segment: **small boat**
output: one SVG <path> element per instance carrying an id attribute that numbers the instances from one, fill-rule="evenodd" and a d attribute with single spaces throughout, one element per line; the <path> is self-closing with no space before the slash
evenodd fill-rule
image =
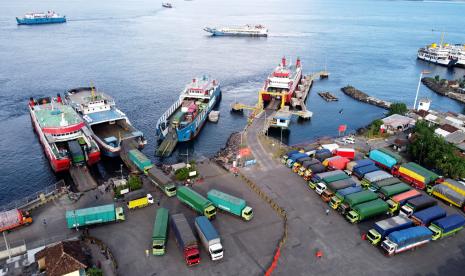
<path id="1" fill-rule="evenodd" d="M 26 14 L 22 17 L 16 17 L 17 24 L 20 25 L 29 25 L 44 24 L 65 23 L 66 21 L 66 16 L 61 16 L 53 11 L 49 11 L 46 13 L 28 13 Z"/>
<path id="2" fill-rule="evenodd" d="M 251 26 L 253 25 L 244 25 L 246 26 L 235 27 L 213 28 L 207 27 L 203 30 L 212 34 L 212 36 L 244 36 L 263 37 L 267 37 L 268 35 L 268 30 L 265 26 L 261 25 Z"/>
<path id="3" fill-rule="evenodd" d="M 208 118 L 210 122 L 214 122 L 214 123 L 218 122 L 220 113 L 220 111 L 211 111 L 209 114 Z"/>
<path id="4" fill-rule="evenodd" d="M 170 3 L 162 3 L 162 7 L 167 8 L 172 8 L 172 4 Z"/>

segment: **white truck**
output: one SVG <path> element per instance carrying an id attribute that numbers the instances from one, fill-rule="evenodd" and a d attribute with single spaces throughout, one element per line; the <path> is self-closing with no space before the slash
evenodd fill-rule
<path id="1" fill-rule="evenodd" d="M 223 249 L 220 238 L 216 230 L 209 220 L 204 216 L 199 216 L 195 218 L 195 227 L 198 234 L 200 238 L 201 242 L 204 247 L 209 253 L 210 256 L 213 261 L 223 259 Z"/>

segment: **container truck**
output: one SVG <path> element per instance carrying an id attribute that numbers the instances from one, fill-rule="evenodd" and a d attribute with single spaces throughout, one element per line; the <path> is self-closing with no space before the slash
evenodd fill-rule
<path id="1" fill-rule="evenodd" d="M 326 190 L 328 184 L 332 183 L 333 182 L 351 178 L 346 173 L 342 172 L 340 174 L 334 175 L 329 176 L 322 178 L 322 182 L 318 182 L 316 185 L 315 190 L 317 194 L 321 195 L 324 190 Z"/>
<path id="2" fill-rule="evenodd" d="M 331 151 L 328 149 L 319 149 L 321 150 L 317 150 L 315 154 L 315 158 L 321 162 L 326 159 L 332 156 L 333 155 Z"/>
<path id="3" fill-rule="evenodd" d="M 326 189 L 322 192 L 321 197 L 322 198 L 324 202 L 329 202 L 334 195 L 336 191 L 349 187 L 354 187 L 361 184 L 357 183 L 359 182 L 355 182 L 352 178 L 348 178 L 346 179 L 340 180 L 332 182 L 328 184 Z"/>
<path id="4" fill-rule="evenodd" d="M 183 186 L 178 187 L 176 196 L 181 202 L 191 207 L 195 211 L 202 215 L 206 216 L 209 219 L 214 219 L 216 215 L 216 209 L 212 202 L 190 188 Z"/>
<path id="5" fill-rule="evenodd" d="M 378 150 L 388 155 L 396 160 L 397 164 L 400 164 L 402 161 L 403 160 L 401 156 L 395 152 L 389 149 L 385 148 L 379 148 Z"/>
<path id="6" fill-rule="evenodd" d="M 354 187 L 348 187 L 337 191 L 336 193 L 331 199 L 329 203 L 330 207 L 334 209 L 334 210 L 338 209 L 339 206 L 347 195 L 360 192 L 363 190 L 361 186 L 356 186 Z"/>
<path id="7" fill-rule="evenodd" d="M 427 227 L 423 226 L 415 226 L 409 228 L 393 232 L 388 235 L 381 245 L 382 248 L 386 254 L 390 256 L 403 252 L 407 250 L 413 249 L 419 246 L 427 243 L 431 241 L 432 237 L 432 232 Z"/>
<path id="8" fill-rule="evenodd" d="M 230 213 L 239 217 L 247 221 L 251 220 L 253 217 L 253 209 L 246 205 L 246 201 L 242 199 L 225 193 L 214 189 L 212 189 L 207 193 L 207 197 L 213 204 L 217 208 Z"/>
<path id="9" fill-rule="evenodd" d="M 414 163 L 410 162 L 411 163 L 404 164 L 400 166 L 393 168 L 393 174 L 401 178 L 408 183 L 409 183 L 414 187 L 423 190 L 429 185 L 435 182 L 439 177 L 439 176 L 430 171 L 429 171 Z"/>
<path id="10" fill-rule="evenodd" d="M 105 205 L 87 208 L 74 210 L 70 210 L 66 211 L 65 216 L 67 224 L 67 228 L 71 229 L 86 226 L 111 222 L 116 222 L 125 220 L 124 212 L 122 207 L 117 207 L 113 204 Z"/>
<path id="11" fill-rule="evenodd" d="M 415 212 L 437 205 L 437 201 L 430 197 L 425 195 L 420 195 L 422 196 L 415 197 L 408 200 L 407 201 L 400 209 L 400 214 L 409 217 Z"/>
<path id="12" fill-rule="evenodd" d="M 310 167 L 305 171 L 304 175 L 304 179 L 305 181 L 309 181 L 311 179 L 314 174 L 322 173 L 327 169 L 321 164 L 322 163 L 318 161 L 318 163 L 310 165 Z"/>
<path id="13" fill-rule="evenodd" d="M 352 174 L 361 180 L 365 175 L 366 174 L 374 171 L 378 171 L 379 169 L 376 165 L 372 164 L 373 165 L 362 166 L 364 167 L 359 167 L 355 168 L 352 172 Z"/>
<path id="14" fill-rule="evenodd" d="M 168 230 L 169 214 L 168 209 L 164 208 L 159 208 L 156 213 L 156 217 L 154 223 L 152 235 L 152 255 L 164 255 L 166 251 L 166 246 Z"/>
<path id="15" fill-rule="evenodd" d="M 304 176 L 306 171 L 311 167 L 309 166 L 320 163 L 318 160 L 313 158 L 313 159 L 306 161 L 305 161 L 299 169 L 298 175 L 299 174 L 300 176 Z"/>
<path id="16" fill-rule="evenodd" d="M 287 159 L 287 164 L 286 162 L 287 167 L 292 168 L 294 163 L 300 158 L 309 157 L 304 153 L 299 153 L 301 152 L 297 153 L 291 156 Z"/>
<path id="17" fill-rule="evenodd" d="M 311 179 L 310 179 L 308 184 L 310 188 L 315 189 L 316 185 L 316 183 L 321 182 L 324 177 L 332 176 L 333 175 L 337 175 L 343 173 L 343 171 L 339 170 L 335 171 L 333 171 L 317 173 L 312 175 Z"/>
<path id="18" fill-rule="evenodd" d="M 377 181 L 371 183 L 369 187 L 370 190 L 376 192 L 381 188 L 385 186 L 388 186 L 396 184 L 401 182 L 398 178 L 392 177 Z"/>
<path id="19" fill-rule="evenodd" d="M 124 199 L 126 202 L 128 209 L 131 209 L 142 208 L 154 203 L 154 200 L 151 194 L 146 192 L 143 188 L 139 190 L 133 191 L 128 193 L 124 195 Z"/>
<path id="20" fill-rule="evenodd" d="M 350 159 L 354 159 L 355 157 L 355 150 L 352 148 L 340 148 L 336 150 L 336 155 L 339 156 L 344 157 Z"/>
<path id="21" fill-rule="evenodd" d="M 462 215 L 456 214 L 450 215 L 437 220 L 433 221 L 429 227 L 429 228 L 433 233 L 432 240 L 436 240 L 450 236 L 456 233 L 464 228 L 465 223 L 465 219 Z"/>
<path id="22" fill-rule="evenodd" d="M 194 225 L 201 242 L 203 246 L 209 254 L 212 261 L 223 259 L 223 248 L 221 242 L 220 237 L 218 233 L 210 221 L 204 216 L 199 216 L 195 218 Z"/>
<path id="23" fill-rule="evenodd" d="M 392 232 L 397 231 L 408 228 L 414 226 L 411 220 L 403 216 L 397 216 L 390 218 L 376 222 L 373 228 L 368 231 L 367 236 L 368 239 L 372 245 L 377 245 L 386 237 Z"/>
<path id="24" fill-rule="evenodd" d="M 153 165 L 151 161 L 141 152 L 137 149 L 132 149 L 128 151 L 129 159 L 131 161 L 135 164 L 140 171 L 145 172 L 150 169 Z"/>
<path id="25" fill-rule="evenodd" d="M 355 205 L 348 213 L 345 218 L 350 222 L 354 224 L 369 218 L 375 217 L 384 214 L 388 212 L 388 206 L 386 202 L 378 198 L 378 199 Z"/>
<path id="26" fill-rule="evenodd" d="M 445 201 L 451 205 L 453 205 L 461 209 L 465 212 L 465 195 L 461 193 L 457 192 L 449 187 L 450 186 L 445 185 L 442 183 L 440 183 L 431 188 L 428 189 L 428 193 L 432 195 Z"/>
<path id="27" fill-rule="evenodd" d="M 306 155 L 306 157 L 303 157 L 296 160 L 296 162 L 294 162 L 292 169 L 293 172 L 298 173 L 299 170 L 302 165 L 305 161 L 309 161 L 313 158 L 310 158 L 310 157 Z"/>
<path id="28" fill-rule="evenodd" d="M 194 235 L 192 230 L 188 223 L 187 218 L 181 213 L 171 215 L 170 224 L 171 222 L 171 228 L 174 232 L 178 247 L 179 247 L 183 255 L 183 257 L 187 265 L 190 266 L 195 265 L 200 263 L 200 257 L 197 240 Z"/>
<path id="29" fill-rule="evenodd" d="M 372 165 L 375 163 L 370 159 L 360 159 L 362 160 L 353 161 L 348 163 L 346 167 L 346 169 L 352 172 L 355 168 L 363 167 L 364 166 Z"/>
<path id="30" fill-rule="evenodd" d="M 395 195 L 386 201 L 388 203 L 389 207 L 389 213 L 392 215 L 399 210 L 401 206 L 402 206 L 410 199 L 421 196 L 422 194 L 418 191 L 414 189 Z"/>
<path id="31" fill-rule="evenodd" d="M 415 225 L 419 225 L 428 226 L 431 222 L 444 217 L 447 215 L 445 210 L 439 206 L 435 205 L 435 206 L 430 207 L 417 212 L 414 212 L 410 218 L 414 223 Z"/>
<path id="32" fill-rule="evenodd" d="M 380 170 L 376 170 L 365 174 L 361 182 L 363 187 L 367 188 L 373 183 L 377 181 L 379 181 L 393 177 L 392 176 L 392 175 L 384 171 Z"/>
<path id="33" fill-rule="evenodd" d="M 299 151 L 297 150 L 292 150 L 288 152 L 282 156 L 281 161 L 282 164 L 286 164 L 287 163 L 287 159 L 294 154 L 299 153 Z"/>
<path id="34" fill-rule="evenodd" d="M 349 211 L 351 209 L 355 206 L 359 204 L 378 199 L 378 197 L 376 193 L 366 190 L 360 192 L 351 194 L 344 197 L 344 201 L 342 202 L 338 208 L 338 210 L 342 215 L 346 215 Z"/>
<path id="35" fill-rule="evenodd" d="M 384 200 L 386 200 L 398 194 L 411 190 L 411 187 L 408 185 L 404 183 L 399 183 L 388 186 L 385 186 L 381 188 L 378 192 L 379 197 Z"/>
<path id="36" fill-rule="evenodd" d="M 386 169 L 390 171 L 397 163 L 397 162 L 394 158 L 379 150 L 371 150 L 369 154 L 369 158 L 375 162 L 378 166 L 384 169 Z"/>
<path id="37" fill-rule="evenodd" d="M 347 163 L 348 163 L 351 161 L 347 158 L 339 156 L 335 156 L 335 158 L 328 160 L 328 162 L 327 166 L 328 170 L 344 170 L 346 167 Z"/>
<path id="38" fill-rule="evenodd" d="M 170 177 L 169 177 L 161 170 L 154 166 L 153 167 L 149 169 L 146 173 L 148 177 L 154 185 L 156 185 L 163 193 L 169 197 L 172 197 L 176 195 L 176 186 Z"/>
<path id="39" fill-rule="evenodd" d="M 11 209 L 13 210 L 4 211 L 0 213 L 0 232 L 12 230 L 13 229 L 24 225 L 28 225 L 32 223 L 32 218 L 28 212 L 22 211 L 18 209 Z"/>

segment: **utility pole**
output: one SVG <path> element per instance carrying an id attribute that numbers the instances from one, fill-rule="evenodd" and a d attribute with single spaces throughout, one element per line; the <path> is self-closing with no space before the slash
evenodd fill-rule
<path id="1" fill-rule="evenodd" d="M 421 71 L 419 80 L 416 92 L 416 94 L 414 102 L 413 109 L 415 110 L 420 88 L 422 78 L 424 74 L 428 74 L 431 72 L 424 70 L 422 71 Z"/>

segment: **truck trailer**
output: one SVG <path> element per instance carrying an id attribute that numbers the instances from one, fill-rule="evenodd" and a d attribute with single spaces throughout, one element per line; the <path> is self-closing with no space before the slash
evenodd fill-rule
<path id="1" fill-rule="evenodd" d="M 411 217 L 414 212 L 417 212 L 430 207 L 437 205 L 437 201 L 430 197 L 425 195 L 420 196 L 409 199 L 400 209 L 400 214 L 405 216 L 407 217 Z"/>
<path id="2" fill-rule="evenodd" d="M 409 162 L 411 163 L 404 164 L 393 168 L 393 174 L 396 176 L 402 178 L 406 182 L 410 184 L 414 187 L 423 190 L 429 185 L 435 182 L 439 177 L 439 176 L 428 170 L 416 164 L 417 163 Z"/>
<path id="3" fill-rule="evenodd" d="M 196 265 L 200 263 L 200 255 L 198 247 L 198 243 L 188 222 L 186 217 L 181 213 L 171 215 L 170 223 L 171 221 L 171 228 L 174 232 L 178 247 L 179 247 L 183 255 L 184 260 L 188 266 Z"/>
<path id="4" fill-rule="evenodd" d="M 372 183 L 386 179 L 392 178 L 392 175 L 382 170 L 377 170 L 365 174 L 361 182 L 363 187 L 367 188 L 372 185 Z"/>
<path id="5" fill-rule="evenodd" d="M 410 199 L 421 196 L 422 194 L 418 191 L 414 189 L 407 191 L 396 195 L 385 201 L 388 203 L 389 207 L 389 212 L 392 216 L 393 215 Z"/>
<path id="6" fill-rule="evenodd" d="M 465 219 L 462 215 L 456 214 L 450 215 L 437 220 L 433 221 L 429 227 L 429 228 L 433 233 L 432 240 L 436 240 L 450 236 L 455 234 L 459 231 L 463 229 L 465 225 Z"/>
<path id="7" fill-rule="evenodd" d="M 395 159 L 391 156 L 377 149 L 376 150 L 372 150 L 369 154 L 369 158 L 375 162 L 380 167 L 389 171 L 397 164 L 397 160 Z"/>
<path id="8" fill-rule="evenodd" d="M 374 200 L 378 198 L 377 194 L 368 190 L 363 191 L 345 196 L 344 200 L 340 206 L 339 205 L 338 210 L 342 215 L 346 215 L 349 211 L 351 209 L 355 206 L 359 204 Z"/>
<path id="9" fill-rule="evenodd" d="M 299 170 L 302 165 L 305 161 L 310 161 L 312 158 L 307 155 L 304 157 L 300 158 L 295 161 L 292 167 L 292 171 L 296 173 L 298 173 Z"/>
<path id="10" fill-rule="evenodd" d="M 282 156 L 281 161 L 282 164 L 286 164 L 287 163 L 287 159 L 294 154 L 299 153 L 299 150 L 292 150 L 288 152 Z"/>
<path id="11" fill-rule="evenodd" d="M 397 231 L 408 228 L 413 226 L 413 222 L 409 219 L 403 216 L 397 216 L 390 218 L 379 221 L 375 223 L 373 228 L 368 231 L 367 236 L 368 239 L 372 245 L 377 245 L 387 236 L 392 232 Z"/>
<path id="12" fill-rule="evenodd" d="M 207 197 L 213 204 L 217 208 L 230 213 L 239 217 L 247 221 L 251 220 L 253 217 L 253 209 L 247 205 L 245 200 L 228 194 L 214 189 L 212 189 L 207 193 Z"/>
<path id="13" fill-rule="evenodd" d="M 316 159 L 313 158 L 310 160 L 305 161 L 299 169 L 298 175 L 299 174 L 301 176 L 305 176 L 305 173 L 312 165 L 320 163 L 321 165 L 321 162 Z"/>
<path id="14" fill-rule="evenodd" d="M 383 199 L 384 200 L 386 200 L 398 194 L 411 190 L 411 187 L 408 185 L 404 183 L 399 183 L 391 185 L 382 187 L 378 192 L 379 197 Z"/>
<path id="15" fill-rule="evenodd" d="M 345 218 L 350 222 L 354 224 L 369 218 L 375 217 L 384 214 L 388 211 L 388 206 L 386 202 L 378 198 L 378 199 L 355 205 L 348 213 Z"/>
<path id="16" fill-rule="evenodd" d="M 299 153 L 294 154 L 287 159 L 287 163 L 286 164 L 288 168 L 292 168 L 295 162 L 300 158 L 309 157 L 304 153 L 299 152 Z"/>
<path id="17" fill-rule="evenodd" d="M 343 173 L 345 173 L 341 170 L 335 170 L 337 171 L 322 172 L 320 173 L 312 174 L 312 176 L 308 183 L 308 185 L 311 189 L 315 189 L 316 188 L 316 184 L 322 181 L 323 178 L 330 176 L 337 175 Z"/>
<path id="18" fill-rule="evenodd" d="M 210 221 L 204 216 L 200 216 L 195 218 L 194 224 L 198 235 L 202 244 L 209 254 L 212 261 L 223 259 L 223 248 L 221 242 L 220 237 L 218 233 Z"/>
<path id="19" fill-rule="evenodd" d="M 376 192 L 381 188 L 385 186 L 389 186 L 394 184 L 401 183 L 401 182 L 398 178 L 394 177 L 390 177 L 382 180 L 376 181 L 370 184 L 369 189 L 372 191 Z"/>
<path id="20" fill-rule="evenodd" d="M 181 202 L 191 207 L 195 211 L 202 215 L 206 216 L 209 219 L 214 219 L 216 215 L 216 209 L 212 202 L 203 196 L 196 192 L 190 188 L 183 186 L 178 187 L 176 196 Z"/>
<path id="21" fill-rule="evenodd" d="M 336 193 L 331 199 L 329 203 L 330 207 L 334 209 L 334 210 L 338 209 L 339 206 L 347 195 L 360 192 L 363 190 L 361 186 L 356 186 L 354 187 L 350 187 L 339 190 Z"/>
<path id="22" fill-rule="evenodd" d="M 432 232 L 427 227 L 423 226 L 415 226 L 409 228 L 397 231 L 390 233 L 381 245 L 382 248 L 388 256 L 390 256 L 412 249 L 429 242 L 432 240 Z"/>
<path id="23" fill-rule="evenodd" d="M 322 193 L 327 187 L 330 183 L 341 180 L 349 179 L 350 177 L 345 172 L 341 171 L 341 173 L 334 175 L 329 176 L 322 178 L 322 181 L 317 183 L 315 188 L 315 192 L 320 195 L 322 194 Z"/>
<path id="24" fill-rule="evenodd" d="M 164 255 L 166 251 L 166 246 L 168 231 L 169 213 L 168 209 L 164 208 L 159 208 L 156 213 L 156 217 L 154 223 L 152 235 L 152 255 Z"/>
<path id="25" fill-rule="evenodd" d="M 430 207 L 417 212 L 414 212 L 410 218 L 414 223 L 415 225 L 419 225 L 428 226 L 433 221 L 444 217 L 447 215 L 445 210 L 439 206 L 435 205 L 435 206 Z"/>
<path id="26" fill-rule="evenodd" d="M 364 167 L 358 167 L 353 170 L 352 174 L 361 180 L 365 175 L 366 174 L 371 172 L 380 170 L 376 165 L 372 164 L 373 165 L 362 166 Z"/>
<path id="27" fill-rule="evenodd" d="M 351 171 L 351 172 L 355 169 L 361 167 L 371 165 L 375 164 L 374 163 L 371 159 L 360 159 L 362 160 L 358 160 L 350 162 L 346 165 L 346 170 Z"/>
<path id="28" fill-rule="evenodd" d="M 313 164 L 306 170 L 303 177 L 305 181 L 308 181 L 316 174 L 325 172 L 326 168 L 319 162 L 320 163 Z M 309 183 L 309 187 L 310 185 L 312 183 Z"/>
<path id="29" fill-rule="evenodd" d="M 450 181 L 446 181 L 432 187 L 428 185 L 427 192 L 430 194 L 446 202 L 459 208 L 465 212 L 465 190 L 462 190 L 455 186 L 450 184 Z"/>
<path id="30" fill-rule="evenodd" d="M 163 193 L 169 197 L 172 197 L 176 195 L 176 186 L 170 177 L 169 177 L 161 170 L 154 166 L 153 167 L 149 169 L 146 173 L 151 182 L 159 188 Z"/>
<path id="31" fill-rule="evenodd" d="M 67 224 L 67 228 L 71 229 L 76 228 L 98 224 L 113 222 L 124 221 L 125 219 L 124 212 L 122 207 L 117 207 L 113 204 L 109 204 L 105 205 L 81 209 L 71 210 L 66 211 L 65 216 Z"/>
<path id="32" fill-rule="evenodd" d="M 321 196 L 324 202 L 329 202 L 338 190 L 344 189 L 348 187 L 352 187 L 359 186 L 360 184 L 351 178 L 347 178 L 345 179 L 336 181 L 329 183 L 322 193 Z"/>
<path id="33" fill-rule="evenodd" d="M 153 163 L 141 152 L 137 149 L 132 149 L 128 151 L 129 159 L 132 162 L 136 165 L 139 170 L 145 173 L 148 170 L 152 167 L 153 167 Z"/>
<path id="34" fill-rule="evenodd" d="M 21 226 L 30 224 L 33 222 L 32 218 L 28 212 L 22 211 L 18 209 L 11 209 L 13 210 L 4 211 L 0 213 L 0 232 L 12 230 Z"/>

